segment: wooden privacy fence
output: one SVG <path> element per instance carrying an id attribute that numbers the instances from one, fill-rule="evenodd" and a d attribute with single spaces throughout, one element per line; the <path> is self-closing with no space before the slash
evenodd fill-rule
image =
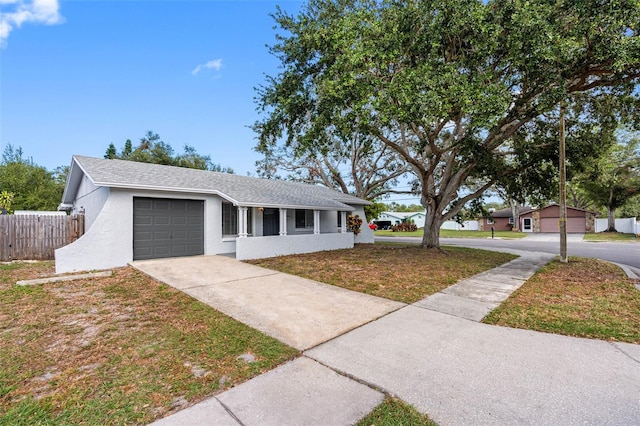
<path id="1" fill-rule="evenodd" d="M 23 260 L 54 260 L 54 250 L 73 242 L 83 235 L 85 226 L 84 215 L 63 216 L 29 215 L 0 215 L 0 261 Z"/>

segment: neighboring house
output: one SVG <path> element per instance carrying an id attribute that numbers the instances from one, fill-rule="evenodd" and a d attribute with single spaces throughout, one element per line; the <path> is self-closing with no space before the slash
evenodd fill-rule
<path id="1" fill-rule="evenodd" d="M 488 216 L 482 217 L 478 220 L 480 230 L 491 230 L 492 226 L 495 231 L 511 231 L 514 226 L 514 220 L 511 208 L 504 208 L 506 209 L 501 209 L 490 212 Z M 529 212 L 535 209 L 525 206 L 518 207 L 518 216 Z M 520 227 L 521 231 L 522 227 Z"/>
<path id="2" fill-rule="evenodd" d="M 556 204 L 552 204 L 520 215 L 521 230 L 525 232 L 556 233 L 560 232 L 559 224 L 560 222 L 560 207 Z M 582 209 L 571 207 L 567 207 L 567 216 L 566 229 L 567 233 L 591 233 L 595 232 L 595 220 L 597 213 Z"/>
<path id="3" fill-rule="evenodd" d="M 234 254 L 239 260 L 353 247 L 354 242 L 373 243 L 373 233 L 366 224 L 364 208 L 370 202 L 323 187 L 278 180 L 271 180 L 184 168 L 128 161 L 74 156 L 59 210 L 85 214 L 86 233 L 75 242 L 55 251 L 56 273 L 118 267 L 135 260 L 194 255 Z M 356 236 L 346 230 L 346 219 L 348 214 L 359 215 L 364 221 L 360 234 Z"/>
<path id="4" fill-rule="evenodd" d="M 414 223 L 418 228 L 423 228 L 425 223 L 425 212 L 393 212 L 385 211 L 380 214 L 377 219 L 372 222 L 377 223 L 385 223 L 390 222 L 391 226 L 406 222 L 410 223 Z"/>
<path id="5" fill-rule="evenodd" d="M 523 232 L 546 233 L 559 233 L 560 212 L 559 205 L 555 204 L 551 204 L 545 207 L 537 209 L 529 207 L 520 207 L 518 211 L 519 229 Z M 590 233 L 595 232 L 595 221 L 596 213 L 591 211 L 572 207 L 567 207 L 567 233 Z M 514 221 L 510 207 L 508 209 L 495 210 L 490 216 L 479 219 L 480 225 L 480 229 L 490 230 L 492 226 L 494 230 L 511 230 Z"/>

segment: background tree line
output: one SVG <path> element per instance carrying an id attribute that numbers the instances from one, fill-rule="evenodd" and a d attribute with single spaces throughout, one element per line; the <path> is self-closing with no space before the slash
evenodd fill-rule
<path id="1" fill-rule="evenodd" d="M 28 210 L 49 211 L 56 210 L 61 201 L 69 170 L 69 166 L 60 166 L 51 171 L 35 163 L 33 158 L 25 155 L 22 148 L 8 144 L 3 153 L 0 163 L 0 208 L 10 213 L 16 210 Z M 129 138 L 118 153 L 113 143 L 109 144 L 104 157 L 110 159 L 118 159 L 191 168 L 229 173 L 233 173 L 232 169 L 212 162 L 210 156 L 197 153 L 193 147 L 185 145 L 182 153 L 176 154 L 171 145 L 163 141 L 158 134 L 148 131 L 135 148 Z"/>

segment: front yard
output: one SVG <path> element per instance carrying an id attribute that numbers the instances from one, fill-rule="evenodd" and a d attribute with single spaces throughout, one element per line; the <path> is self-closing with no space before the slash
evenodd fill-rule
<path id="1" fill-rule="evenodd" d="M 457 247 L 446 247 L 446 252 L 435 250 L 426 251 L 415 244 L 377 244 L 358 245 L 352 249 L 286 256 L 250 261 L 249 263 L 334 285 L 356 291 L 406 303 L 413 303 L 452 285 L 458 281 L 507 262 L 517 257 L 511 254 Z"/>
<path id="2" fill-rule="evenodd" d="M 13 425 L 58 424 L 144 424 L 251 378 L 297 356 L 297 351 L 234 320 L 185 295 L 130 268 L 117 269 L 111 277 L 62 282 L 21 288 L 12 284 L 18 280 L 54 275 L 53 262 L 0 264 L 0 424 Z"/>
<path id="3" fill-rule="evenodd" d="M 53 262 L 16 262 L 0 266 L 0 424 L 133 424 L 147 423 L 244 381 L 297 356 L 298 352 L 130 268 L 116 269 L 112 276 L 25 287 L 14 286 L 15 281 L 53 275 Z M 640 344 L 640 293 L 616 266 L 591 259 L 571 258 L 568 264 L 553 262 L 539 272 L 485 319 L 486 323 L 568 335 Z M 445 252 L 424 250 L 413 244 L 357 245 L 354 249 L 265 259 L 251 263 L 385 298 L 411 303 L 435 293 L 464 278 L 499 265 L 515 258 L 509 254 L 445 246 Z M 429 419 L 399 401 L 389 399 L 359 424 L 431 424 Z"/>
<path id="4" fill-rule="evenodd" d="M 574 336 L 640 344 L 640 292 L 626 276 L 620 268 L 610 263 L 593 259 L 572 258 L 565 264 L 555 261 L 547 265 L 484 319 L 485 323 Z"/>
<path id="5" fill-rule="evenodd" d="M 591 259 L 571 258 L 568 264 L 554 262 L 541 270 L 485 319 L 485 323 L 589 338 L 640 343 L 640 293 L 619 267 L 606 262 Z M 378 244 L 368 246 L 357 246 L 351 250 L 264 259 L 252 262 L 262 266 L 362 292 L 407 303 L 412 303 L 437 292 L 464 278 L 506 262 L 514 257 L 506 254 L 446 246 L 446 254 L 435 251 L 426 252 L 416 245 Z"/>

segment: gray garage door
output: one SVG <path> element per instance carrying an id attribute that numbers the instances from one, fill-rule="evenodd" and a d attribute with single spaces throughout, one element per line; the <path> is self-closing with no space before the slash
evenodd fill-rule
<path id="1" fill-rule="evenodd" d="M 204 202 L 196 200 L 162 199 L 156 198 L 142 198 L 134 197 L 133 258 L 136 260 L 197 255 L 204 255 Z"/>

